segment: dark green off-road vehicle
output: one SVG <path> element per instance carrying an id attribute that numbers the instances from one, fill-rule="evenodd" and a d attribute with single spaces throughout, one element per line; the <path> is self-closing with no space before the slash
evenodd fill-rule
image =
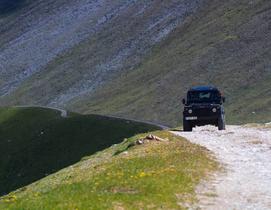
<path id="1" fill-rule="evenodd" d="M 223 105 L 225 98 L 217 88 L 212 86 L 198 86 L 190 89 L 187 93 L 187 98 L 183 100 L 184 107 L 183 116 L 183 131 L 192 131 L 193 127 L 197 126 L 212 125 L 217 126 L 219 130 L 225 130 L 225 111 Z"/>

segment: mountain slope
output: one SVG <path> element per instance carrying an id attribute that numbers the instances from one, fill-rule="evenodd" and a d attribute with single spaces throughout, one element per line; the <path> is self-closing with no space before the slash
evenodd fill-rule
<path id="1" fill-rule="evenodd" d="M 131 121 L 93 115 L 82 115 L 70 113 L 67 118 L 63 118 L 59 111 L 40 108 L 0 108 L 0 171 L 0 195 L 4 194 L 33 182 L 41 178 L 79 161 L 85 156 L 87 156 L 120 142 L 125 138 L 135 135 L 134 134 L 160 129 L 151 125 Z"/>
<path id="2" fill-rule="evenodd" d="M 189 19 L 185 25 L 179 27 L 164 41 L 155 48 L 152 52 L 134 71 L 124 75 L 107 84 L 93 94 L 74 104 L 74 108 L 84 111 L 103 113 L 114 113 L 118 115 L 144 119 L 150 119 L 175 125 L 181 121 L 181 98 L 185 95 L 185 91 L 192 85 L 207 84 L 215 84 L 224 92 L 228 99 L 226 105 L 228 122 L 235 123 L 254 121 L 270 121 L 271 117 L 271 67 L 270 52 L 271 42 L 269 38 L 271 34 L 271 15 L 270 11 L 271 5 L 270 1 L 256 1 L 252 2 L 244 1 L 210 1 L 204 8 L 193 17 Z"/>
<path id="3" fill-rule="evenodd" d="M 189 15 L 195 11 L 200 3 L 196 0 L 190 1 L 186 0 L 178 1 L 152 1 L 101 1 L 81 0 L 70 2 L 62 0 L 56 3 L 52 1 L 30 1 L 28 6 L 16 13 L 6 17 L 2 21 L 1 28 L 3 28 L 0 39 L 4 44 L 0 53 L 1 68 L 0 75 L 2 79 L 0 86 L 0 92 L 2 96 L 9 94 L 12 102 L 17 103 L 29 102 L 56 105 L 65 104 L 75 97 L 86 92 L 91 93 L 98 87 L 105 83 L 113 77 L 117 77 L 122 72 L 128 71 L 138 64 L 154 45 L 159 42 Z M 22 25 L 20 32 L 10 26 L 12 22 Z M 10 39 L 6 37 L 14 33 L 17 37 Z"/>
<path id="4" fill-rule="evenodd" d="M 249 1 L 241 0 L 220 1 L 216 0 L 146 1 L 93 1 L 89 0 L 65 1 L 37 1 L 27 0 L 17 10 L 11 10 L 0 18 L 0 42 L 1 46 L 0 61 L 0 105 L 35 104 L 62 107 L 86 113 L 96 113 L 122 116 L 154 121 L 165 124 L 175 125 L 180 123 L 181 113 L 180 101 L 187 89 L 192 85 L 211 84 L 219 86 L 228 98 L 227 109 L 229 122 L 236 123 L 255 121 L 270 121 L 270 91 L 271 75 L 270 46 L 271 2 L 266 0 Z"/>

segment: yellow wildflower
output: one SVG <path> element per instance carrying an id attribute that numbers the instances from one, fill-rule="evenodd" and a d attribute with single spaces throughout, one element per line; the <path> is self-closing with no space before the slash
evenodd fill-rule
<path id="1" fill-rule="evenodd" d="M 34 196 L 35 197 L 39 197 L 39 193 L 35 193 Z"/>
<path id="2" fill-rule="evenodd" d="M 7 197 L 4 201 L 8 203 L 9 202 L 15 202 L 17 199 L 18 198 L 14 195 L 10 195 L 12 196 Z"/>
<path id="3" fill-rule="evenodd" d="M 141 178 L 146 176 L 146 173 L 142 172 L 139 174 L 139 178 L 140 176 Z"/>

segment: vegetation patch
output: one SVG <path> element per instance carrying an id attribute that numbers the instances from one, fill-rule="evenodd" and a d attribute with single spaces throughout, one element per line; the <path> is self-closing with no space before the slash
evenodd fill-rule
<path id="1" fill-rule="evenodd" d="M 116 151 L 120 151 L 128 145 L 147 136 L 149 134 L 141 134 L 127 139 L 122 143 L 111 147 L 103 151 L 84 159 L 84 160 L 57 173 L 47 177 L 33 184 L 1 198 L 0 203 L 0 209 L 139 209 L 143 208 L 152 209 L 179 209 L 185 208 L 183 203 L 191 203 L 196 202 L 195 193 L 195 188 L 200 181 L 205 178 L 210 171 L 216 170 L 217 164 L 210 156 L 207 150 L 199 146 L 190 143 L 184 139 L 176 136 L 166 131 L 158 131 L 151 134 L 169 141 L 150 141 L 140 145 L 136 145 L 127 149 L 123 152 L 116 155 Z"/>
<path id="2" fill-rule="evenodd" d="M 88 156 L 109 147 L 114 144 L 122 142 L 124 138 L 130 137 L 139 133 L 155 130 L 159 130 L 161 128 L 147 124 L 124 120 L 94 115 L 82 115 L 70 113 L 64 119 L 59 111 L 39 108 L 0 108 L 0 189 L 0 195 L 2 195 L 31 183 L 81 160 L 83 157 Z"/>

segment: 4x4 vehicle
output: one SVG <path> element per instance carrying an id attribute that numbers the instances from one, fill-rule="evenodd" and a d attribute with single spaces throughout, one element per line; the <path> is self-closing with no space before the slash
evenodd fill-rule
<path id="1" fill-rule="evenodd" d="M 187 93 L 187 99 L 183 99 L 184 108 L 183 115 L 183 131 L 192 131 L 193 127 L 198 126 L 208 125 L 208 124 L 217 126 L 219 130 L 225 130 L 225 113 L 223 105 L 224 101 L 225 103 L 225 98 L 217 88 L 212 86 L 198 86 L 190 89 Z"/>

